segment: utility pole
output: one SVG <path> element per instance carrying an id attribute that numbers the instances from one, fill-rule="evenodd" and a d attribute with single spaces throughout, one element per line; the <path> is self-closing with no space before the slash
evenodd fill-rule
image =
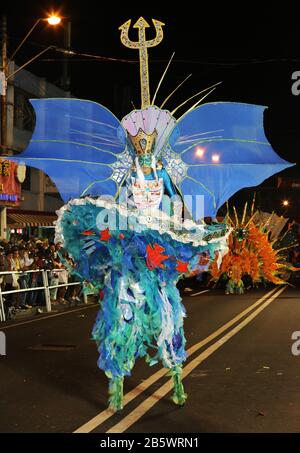
<path id="1" fill-rule="evenodd" d="M 3 93 L 1 97 L 1 155 L 6 154 L 7 138 L 7 104 L 6 85 L 3 88 Z M 7 70 L 7 20 L 4 14 L 1 19 L 1 70 L 4 75 L 4 79 L 3 83 L 6 84 Z"/>
<path id="2" fill-rule="evenodd" d="M 6 84 L 7 72 L 7 19 L 4 14 L 1 19 L 1 66 L 3 86 L 1 92 L 1 144 L 1 150 L 0 155 L 5 155 L 7 151 L 6 147 L 7 145 L 7 88 Z M 7 224 L 6 207 L 2 206 L 0 209 L 0 238 L 6 238 L 7 232 L 6 234 Z"/>

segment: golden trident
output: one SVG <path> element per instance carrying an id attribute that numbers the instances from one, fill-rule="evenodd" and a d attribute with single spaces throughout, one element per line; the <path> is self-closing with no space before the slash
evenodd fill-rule
<path id="1" fill-rule="evenodd" d="M 139 49 L 140 70 L 141 90 L 141 109 L 148 107 L 150 104 L 149 75 L 148 66 L 148 53 L 147 48 L 156 46 L 162 41 L 163 37 L 163 31 L 162 26 L 166 24 L 152 18 L 152 21 L 156 30 L 156 37 L 151 40 L 146 41 L 146 36 L 145 29 L 150 27 L 149 25 L 143 17 L 140 17 L 137 22 L 133 26 L 133 28 L 138 28 L 139 40 L 137 41 L 131 41 L 128 36 L 128 32 L 131 24 L 131 20 L 129 20 L 119 27 L 119 30 L 121 30 L 121 34 L 120 38 L 123 45 L 129 48 L 135 49 Z"/>

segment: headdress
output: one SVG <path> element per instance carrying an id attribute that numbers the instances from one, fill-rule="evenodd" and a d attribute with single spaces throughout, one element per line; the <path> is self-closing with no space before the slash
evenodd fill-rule
<path id="1" fill-rule="evenodd" d="M 218 84 L 212 86 L 195 94 L 170 112 L 163 108 L 177 88 L 157 107 L 157 94 L 169 66 L 165 70 L 153 97 L 149 93 L 148 49 L 160 43 L 163 37 L 162 22 L 153 19 L 156 35 L 153 39 L 146 39 L 146 29 L 149 25 L 140 17 L 134 26 L 139 32 L 137 41 L 132 41 L 128 35 L 131 22 L 127 21 L 120 27 L 122 44 L 139 51 L 141 84 L 141 109 L 133 110 L 120 121 L 107 108 L 94 102 L 76 99 L 37 99 L 31 101 L 36 115 L 36 125 L 30 144 L 24 152 L 8 159 L 20 163 L 24 163 L 44 171 L 55 183 L 64 201 L 81 196 L 105 194 L 117 198 L 131 171 L 136 156 L 151 158 L 160 159 L 173 184 L 183 197 L 204 197 L 204 210 L 198 208 L 199 202 L 188 208 L 194 221 L 209 216 L 215 218 L 218 210 L 234 193 L 243 188 L 257 185 L 272 175 L 293 165 L 279 157 L 273 150 L 264 132 L 264 106 L 233 102 L 214 102 L 198 105 Z M 207 92 L 190 108 L 176 120 L 173 115 L 188 102 L 203 92 Z"/>
<path id="2" fill-rule="evenodd" d="M 128 131 L 128 138 L 134 149 L 134 150 L 138 156 L 149 156 L 153 154 L 154 149 L 155 141 L 158 135 L 156 129 L 151 133 L 149 134 L 144 131 L 140 128 L 139 127 L 138 133 L 135 135 L 131 135 Z"/>

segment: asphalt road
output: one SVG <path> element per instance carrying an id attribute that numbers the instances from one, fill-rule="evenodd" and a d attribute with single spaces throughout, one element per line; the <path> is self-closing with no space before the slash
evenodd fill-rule
<path id="1" fill-rule="evenodd" d="M 106 409 L 107 391 L 107 380 L 103 372 L 96 367 L 97 351 L 94 343 L 90 338 L 90 333 L 98 307 L 90 306 L 17 324 L 0 325 L 0 331 L 6 332 L 7 356 L 0 356 L 0 432 L 68 433 L 77 432 L 111 433 L 115 432 L 138 433 L 279 432 L 300 432 L 300 357 L 292 354 L 292 333 L 300 330 L 300 289 L 287 287 L 253 290 L 242 296 L 225 296 L 222 291 L 208 291 L 194 296 L 188 295 L 183 298 L 188 314 L 185 325 L 189 356 L 184 369 L 184 384 L 189 397 L 184 407 L 179 408 L 170 401 L 170 388 L 169 379 L 159 365 L 148 367 L 143 360 L 138 360 L 132 374 L 125 382 L 126 406 L 122 412 L 113 415 Z M 40 350 L 41 345 L 52 345 L 52 350 Z"/>

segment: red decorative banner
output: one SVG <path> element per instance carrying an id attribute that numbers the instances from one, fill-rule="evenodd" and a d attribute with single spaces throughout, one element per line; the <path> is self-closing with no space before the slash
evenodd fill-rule
<path id="1" fill-rule="evenodd" d="M 21 194 L 21 182 L 23 182 L 25 178 L 26 171 L 26 167 L 7 160 L 1 159 L 0 162 L 0 206 L 17 206 L 20 204 Z"/>

